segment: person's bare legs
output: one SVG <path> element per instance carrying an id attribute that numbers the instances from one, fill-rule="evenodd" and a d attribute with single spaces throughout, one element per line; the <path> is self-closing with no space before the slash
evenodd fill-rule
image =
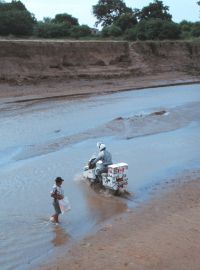
<path id="1" fill-rule="evenodd" d="M 53 222 L 58 223 L 59 223 L 58 216 L 60 215 L 57 214 L 55 214 L 50 217 L 54 219 Z"/>

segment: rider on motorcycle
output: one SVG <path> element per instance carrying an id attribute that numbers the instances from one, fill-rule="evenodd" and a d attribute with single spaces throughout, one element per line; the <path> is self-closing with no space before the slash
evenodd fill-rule
<path id="1" fill-rule="evenodd" d="M 106 145 L 102 143 L 99 143 L 98 141 L 97 146 L 99 150 L 99 152 L 97 156 L 94 161 L 91 162 L 94 164 L 95 164 L 100 160 L 102 161 L 101 168 L 96 168 L 95 173 L 97 179 L 99 179 L 99 178 L 102 173 L 106 173 L 107 171 L 107 167 L 112 164 L 112 156 L 110 152 L 106 150 Z"/>

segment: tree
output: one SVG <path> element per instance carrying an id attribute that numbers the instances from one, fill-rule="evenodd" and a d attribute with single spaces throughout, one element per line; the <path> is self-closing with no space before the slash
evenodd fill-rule
<path id="1" fill-rule="evenodd" d="M 89 26 L 85 25 L 75 25 L 77 26 L 73 26 L 70 31 L 70 36 L 74 38 L 77 38 L 89 36 L 91 35 L 91 30 Z"/>
<path id="2" fill-rule="evenodd" d="M 119 27 L 120 27 L 123 32 L 124 32 L 128 29 L 132 28 L 133 26 L 137 24 L 137 20 L 134 14 L 132 13 L 125 13 L 121 15 L 120 15 L 118 19 L 116 20 L 114 24 Z"/>
<path id="3" fill-rule="evenodd" d="M 43 18 L 43 20 L 42 22 L 38 22 L 36 26 L 35 25 L 34 33 L 36 36 L 46 38 L 53 38 L 68 37 L 70 36 L 72 31 L 70 30 L 74 27 L 79 27 L 78 19 L 77 19 L 71 15 L 67 14 L 68 13 L 65 13 L 61 14 L 57 14 L 54 19 L 48 18 L 50 17 Z M 84 31 L 81 27 L 81 31 L 79 28 L 80 31 L 84 32 Z M 74 30 L 77 32 L 77 29 Z M 83 32 L 82 35 L 84 35 Z"/>
<path id="4" fill-rule="evenodd" d="M 70 26 L 77 26 L 79 25 L 78 20 L 78 19 L 69 14 L 65 13 L 61 14 L 57 14 L 53 20 L 51 21 L 54 23 L 64 23 Z"/>
<path id="5" fill-rule="evenodd" d="M 191 31 L 191 35 L 194 37 L 200 37 L 200 22 L 197 22 L 193 24 Z"/>
<path id="6" fill-rule="evenodd" d="M 151 19 L 149 20 L 143 20 L 138 23 L 136 27 L 135 27 L 131 30 L 127 32 L 127 39 L 128 39 L 137 40 L 135 39 L 144 40 L 159 40 L 174 39 L 178 39 L 180 36 L 181 32 L 178 24 L 175 23 L 170 21 L 158 19 Z"/>
<path id="7" fill-rule="evenodd" d="M 13 1 L 10 3 L 2 2 L 1 0 L 0 5 L 0 35 L 7 35 L 12 34 L 17 36 L 30 35 L 32 34 L 34 25 L 36 21 L 34 17 L 26 8 L 24 4 L 19 1 Z"/>
<path id="8" fill-rule="evenodd" d="M 97 27 L 100 23 L 104 28 L 104 26 L 108 26 L 113 24 L 122 14 L 127 13 L 131 13 L 133 12 L 132 9 L 127 7 L 125 3 L 121 0 L 99 0 L 97 4 L 98 5 L 93 5 L 93 13 L 97 20 L 95 24 Z"/>
<path id="9" fill-rule="evenodd" d="M 102 36 L 105 37 L 117 37 L 121 35 L 122 35 L 122 31 L 121 28 L 113 24 L 114 25 L 108 26 L 103 28 L 102 32 Z"/>
<path id="10" fill-rule="evenodd" d="M 11 4 L 11 8 L 14 10 L 28 11 L 27 10 L 25 6 L 21 1 L 13 0 L 12 0 Z"/>
<path id="11" fill-rule="evenodd" d="M 44 23 L 52 23 L 52 18 L 48 17 L 44 17 L 43 20 Z"/>
<path id="12" fill-rule="evenodd" d="M 182 21 L 181 21 L 179 25 L 180 25 L 180 28 L 182 32 L 190 32 L 192 28 L 193 24 L 193 23 L 189 21 L 184 20 Z"/>
<path id="13" fill-rule="evenodd" d="M 57 24 L 50 22 L 38 22 L 36 26 L 35 25 L 34 34 L 35 36 L 45 38 L 53 38 L 68 37 L 70 34 L 70 29 L 66 27 L 66 24 Z"/>
<path id="14" fill-rule="evenodd" d="M 169 9 L 169 7 L 168 6 L 164 6 L 163 2 L 158 0 L 154 0 L 154 2 L 149 4 L 149 5 L 144 7 L 140 10 L 137 11 L 137 16 L 140 22 L 140 20 L 156 19 L 159 19 L 171 21 L 172 17 L 172 15 L 168 13 Z"/>
<path id="15" fill-rule="evenodd" d="M 128 40 L 132 41 L 136 41 L 138 37 L 137 34 L 137 27 L 133 27 L 135 28 L 131 28 L 126 31 L 125 35 L 125 39 Z"/>

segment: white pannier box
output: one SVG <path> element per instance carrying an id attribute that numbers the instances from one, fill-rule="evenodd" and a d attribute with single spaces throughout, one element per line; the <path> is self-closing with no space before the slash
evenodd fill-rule
<path id="1" fill-rule="evenodd" d="M 128 183 L 128 174 L 127 176 L 128 170 L 128 164 L 123 162 L 114 164 L 108 166 L 108 173 L 107 177 L 103 177 L 103 184 L 108 187 L 110 187 L 113 189 L 117 188 L 118 184 L 119 186 L 119 183 L 122 189 L 126 189 L 126 187 Z"/>

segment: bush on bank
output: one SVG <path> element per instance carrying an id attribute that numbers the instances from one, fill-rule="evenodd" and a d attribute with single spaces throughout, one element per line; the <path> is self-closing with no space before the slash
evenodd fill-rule
<path id="1" fill-rule="evenodd" d="M 86 25 L 79 25 L 72 27 L 70 31 L 70 37 L 75 38 L 86 37 L 91 36 L 92 33 L 90 27 Z"/>
<path id="2" fill-rule="evenodd" d="M 73 38 L 77 38 L 89 36 L 91 35 L 91 29 L 86 25 L 78 25 L 72 26 L 72 27 L 65 23 L 55 23 L 57 24 L 50 22 L 41 22 L 36 24 L 34 31 L 34 35 L 37 37 L 44 38 L 66 38 L 70 37 Z"/>
<path id="3" fill-rule="evenodd" d="M 149 20 L 144 20 L 139 23 L 133 28 L 129 29 L 125 34 L 125 38 L 132 41 L 137 40 L 150 40 L 179 39 L 181 34 L 181 33 L 179 25 L 173 22 L 159 19 L 153 19 Z"/>
<path id="4" fill-rule="evenodd" d="M 60 23 L 56 24 L 49 22 L 38 22 L 34 29 L 34 34 L 36 37 L 45 38 L 53 38 L 66 37 L 70 36 L 70 29 L 65 25 L 67 24 Z"/>
<path id="5" fill-rule="evenodd" d="M 109 26 L 103 28 L 101 33 L 102 35 L 102 37 L 118 37 L 122 35 L 122 31 L 120 27 L 113 25 Z"/>

